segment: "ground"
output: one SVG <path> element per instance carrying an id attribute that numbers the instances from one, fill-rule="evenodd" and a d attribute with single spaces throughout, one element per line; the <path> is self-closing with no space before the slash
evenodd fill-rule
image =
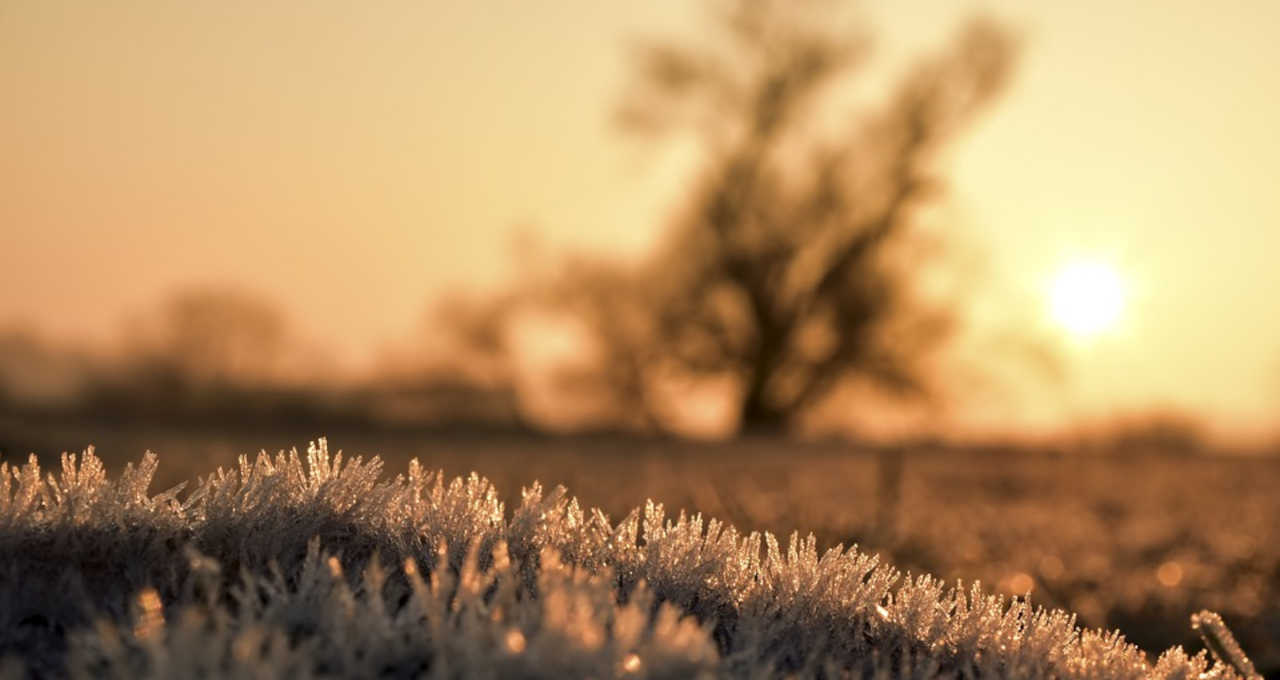
<path id="1" fill-rule="evenodd" d="M 451 476 L 476 471 L 492 480 L 512 507 L 521 487 L 539 479 L 546 485 L 563 484 L 587 506 L 601 507 L 615 519 L 652 497 L 672 511 L 702 512 L 747 530 L 814 532 L 820 548 L 855 542 L 904 569 L 985 584 L 1004 593 L 1031 592 L 1032 601 L 1077 612 L 1088 626 L 1118 628 L 1143 648 L 1155 653 L 1177 643 L 1199 648 L 1187 624 L 1189 614 L 1204 608 L 1220 611 L 1260 670 L 1270 675 L 1280 672 L 1280 493 L 1280 460 L 1203 457 L 1134 451 L 1127 455 L 1090 456 L 1061 453 L 911 449 L 890 454 L 843 444 L 801 444 L 770 440 L 707 444 L 611 437 L 554 438 L 507 435 L 437 435 L 354 432 L 241 432 L 236 434 L 94 426 L 48 428 L 8 425 L 3 459 L 18 462 L 34 449 L 49 466 L 61 449 L 74 450 L 93 443 L 113 474 L 148 449 L 160 454 L 161 465 L 153 491 L 234 463 L 238 454 L 306 445 L 309 438 L 328 434 L 330 446 L 352 455 L 381 455 L 390 474 L 403 473 L 410 457 Z"/>

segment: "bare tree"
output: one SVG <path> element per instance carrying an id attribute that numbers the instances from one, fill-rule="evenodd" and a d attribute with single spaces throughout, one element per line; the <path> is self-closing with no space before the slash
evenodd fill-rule
<path id="1" fill-rule="evenodd" d="M 258 386 L 275 382 L 290 351 L 290 333 L 284 316 L 275 305 L 250 293 L 231 288 L 198 288 L 179 292 L 169 299 L 160 311 L 150 338 L 141 339 L 150 346 L 141 349 L 143 356 L 157 368 L 170 372 L 187 387 L 235 387 Z"/>
<path id="2" fill-rule="evenodd" d="M 821 134 L 816 111 L 853 76 L 869 51 L 864 32 L 833 27 L 830 2 L 734 0 L 714 7 L 715 32 L 697 45 L 657 42 L 640 47 L 635 81 L 623 99 L 619 118 L 628 131 L 649 137 L 691 132 L 708 160 L 666 242 L 645 264 L 628 268 L 582 258 L 523 292 L 528 300 L 574 314 L 590 329 L 601 356 L 589 370 L 577 368 L 568 384 L 609 395 L 622 423 L 660 427 L 652 384 L 664 376 L 733 377 L 739 386 L 738 417 L 742 429 L 780 430 L 847 380 L 864 379 L 904 395 L 928 396 L 931 384 L 920 358 L 948 335 L 955 314 L 923 302 L 912 285 L 923 261 L 910 255 L 921 239 L 912 229 L 916 208 L 936 196 L 940 183 L 933 165 L 937 152 L 999 92 L 1009 76 L 1015 49 L 1012 37 L 991 22 L 973 21 L 944 52 L 915 64 L 877 112 L 856 115 L 836 134 Z"/>

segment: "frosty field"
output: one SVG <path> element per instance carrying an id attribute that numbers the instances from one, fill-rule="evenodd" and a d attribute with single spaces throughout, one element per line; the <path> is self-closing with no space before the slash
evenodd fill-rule
<path id="1" fill-rule="evenodd" d="M 816 673 L 1045 677 L 1193 677 L 1205 669 L 1175 651 L 1154 666 L 1164 649 L 1182 643 L 1191 655 L 1203 647 L 1188 626 L 1188 615 L 1203 608 L 1220 611 L 1262 673 L 1276 672 L 1280 623 L 1277 462 L 1145 455 L 1115 458 L 907 450 L 897 484 L 889 485 L 877 455 L 844 447 L 763 442 L 711 445 L 613 439 L 421 438 L 349 435 L 331 441 L 351 454 L 382 454 L 386 471 L 360 465 L 342 472 L 318 450 L 312 462 L 264 459 L 195 485 L 193 478 L 263 446 L 276 451 L 286 435 L 257 433 L 258 445 L 234 439 L 150 432 L 151 444 L 95 433 L 113 481 L 127 459 L 136 464 L 125 480 L 103 484 L 94 465 L 80 465 L 37 483 L 34 472 L 8 473 L 0 504 L 2 649 L 45 671 L 128 677 L 182 673 L 347 676 L 741 676 Z M 139 492 L 147 464 L 137 464 L 147 445 L 161 454 L 149 498 Z M 1103 634 L 1073 632 L 1061 607 L 1087 628 L 1117 628 L 1145 654 Z M 188 477 L 194 483 L 173 496 L 155 494 Z M 494 483 L 450 479 L 474 469 Z M 798 537 L 776 545 L 755 530 Z M 680 510 L 705 513 L 702 519 L 677 521 Z M 1007 598 L 1030 591 L 1030 606 Z M 552 489 L 564 483 L 576 502 Z M 537 478 L 545 487 L 519 493 Z"/>

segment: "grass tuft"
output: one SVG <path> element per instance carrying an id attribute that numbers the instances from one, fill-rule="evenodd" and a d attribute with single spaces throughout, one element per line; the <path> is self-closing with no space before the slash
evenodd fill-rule
<path id="1" fill-rule="evenodd" d="M 854 547 L 820 549 L 812 536 L 743 533 L 713 518 L 668 512 L 653 501 L 615 521 L 599 510 L 585 509 L 562 488 L 525 487 L 518 505 L 507 509 L 490 482 L 476 475 L 449 479 L 412 461 L 406 473 L 388 479 L 378 458 L 345 460 L 320 440 L 307 451 L 245 457 L 184 489 L 148 494 L 158 461 L 151 453 L 112 481 L 93 452 L 63 458 L 60 474 L 45 474 L 34 459 L 19 468 L 0 463 L 0 654 L 20 662 L 1 667 L 16 675 L 81 678 L 244 677 L 268 678 L 399 677 L 662 678 L 721 677 L 1198 678 L 1257 677 L 1219 619 L 1207 614 L 1197 620 L 1216 656 L 1171 649 L 1153 663 L 1118 632 L 1082 629 L 1072 614 L 989 593 L 978 584 L 950 586 L 929 575 L 907 575 Z"/>

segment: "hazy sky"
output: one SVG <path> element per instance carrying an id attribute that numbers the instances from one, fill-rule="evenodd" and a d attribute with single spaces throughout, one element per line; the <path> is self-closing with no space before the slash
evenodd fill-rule
<path id="1" fill-rule="evenodd" d="M 302 330 L 354 358 L 414 331 L 430 296 L 448 287 L 498 283 L 512 266 L 512 233 L 522 226 L 553 245 L 640 250 L 657 235 L 689 175 L 689 154 L 645 151 L 620 139 L 608 117 L 624 82 L 627 39 L 644 34 L 697 31 L 695 3 L 497 0 L 373 2 L 6 0 L 0 8 L 0 323 L 35 324 L 58 337 L 107 338 L 126 315 L 151 309 L 175 286 L 233 281 L 282 302 Z M 1083 412 L 1156 403 L 1200 409 L 1230 427 L 1260 427 L 1280 412 L 1280 317 L 1273 313 L 1280 282 L 1274 259 L 1280 248 L 1280 92 L 1275 85 L 1280 66 L 1280 2 L 999 2 L 962 8 L 949 1 L 897 0 L 863 6 L 879 37 L 883 66 L 936 44 L 972 10 L 982 8 L 1022 29 L 1026 47 L 1014 87 L 949 154 L 951 188 L 947 210 L 986 255 L 1000 299 L 1022 299 L 1038 316 L 1053 272 L 1073 258 L 1102 259 L 1117 267 L 1131 293 L 1118 328 L 1089 342 L 1065 342 L 1074 374 L 1068 405 Z"/>

